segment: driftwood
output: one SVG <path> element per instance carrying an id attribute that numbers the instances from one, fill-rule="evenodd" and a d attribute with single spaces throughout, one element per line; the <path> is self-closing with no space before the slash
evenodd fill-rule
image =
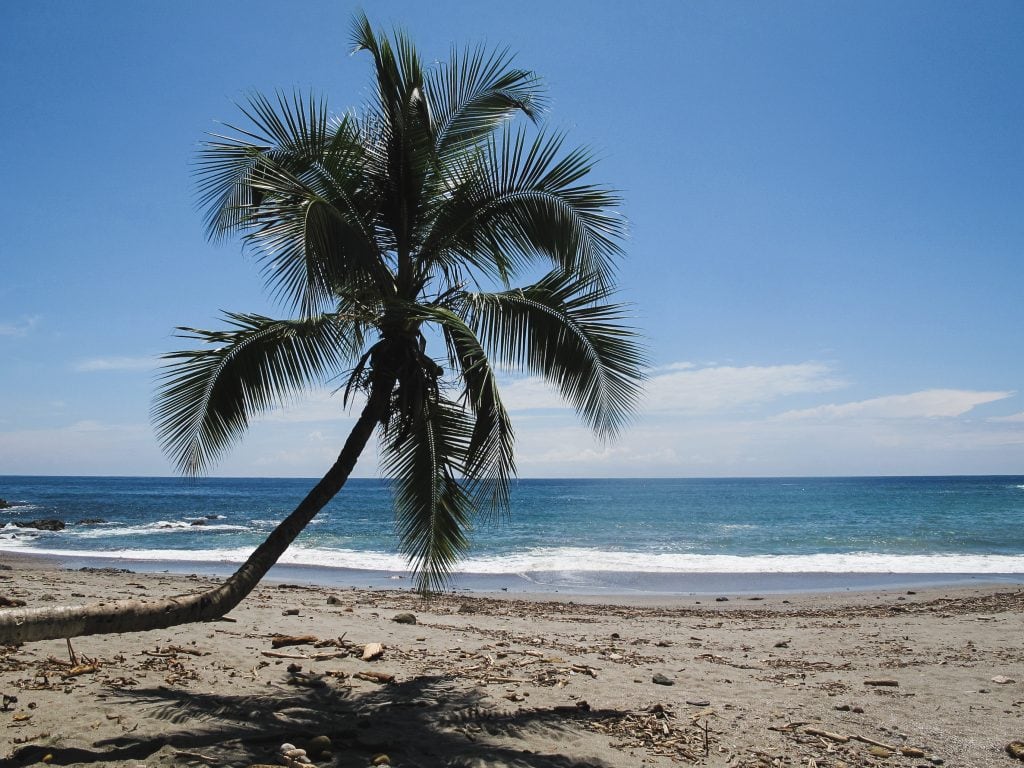
<path id="1" fill-rule="evenodd" d="M 278 648 L 297 645 L 312 645 L 319 642 L 319 638 L 313 635 L 303 635 L 301 636 L 279 636 L 272 638 L 271 643 L 274 648 Z"/>

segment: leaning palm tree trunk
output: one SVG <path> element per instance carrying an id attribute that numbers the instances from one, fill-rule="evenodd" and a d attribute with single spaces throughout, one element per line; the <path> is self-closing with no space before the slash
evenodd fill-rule
<path id="1" fill-rule="evenodd" d="M 379 383 L 373 389 L 361 414 L 334 464 L 291 514 L 284 519 L 236 572 L 222 584 L 206 592 L 153 600 L 119 600 L 84 605 L 18 609 L 0 611 L 0 645 L 99 634 L 145 631 L 218 618 L 229 612 L 249 594 L 297 536 L 344 485 L 375 428 L 386 414 L 391 392 L 391 385 Z"/>

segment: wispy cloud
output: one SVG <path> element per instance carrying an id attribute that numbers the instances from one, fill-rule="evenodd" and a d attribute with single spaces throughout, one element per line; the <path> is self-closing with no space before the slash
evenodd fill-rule
<path id="1" fill-rule="evenodd" d="M 76 362 L 72 368 L 77 372 L 137 371 L 147 371 L 154 370 L 159 363 L 158 359 L 152 356 L 131 357 L 127 356 L 114 356 L 112 357 L 93 358 Z"/>
<path id="2" fill-rule="evenodd" d="M 0 336 L 15 337 L 22 337 L 27 335 L 39 321 L 39 316 L 32 316 L 19 322 L 11 323 L 0 323 Z"/>
<path id="3" fill-rule="evenodd" d="M 992 417 L 987 419 L 987 421 L 995 423 L 1020 423 L 1024 424 L 1024 412 L 1017 412 L 1019 413 L 1000 417 Z"/>
<path id="4" fill-rule="evenodd" d="M 960 416 L 980 405 L 1004 399 L 1013 395 L 1013 391 L 982 391 L 947 389 L 932 389 L 907 394 L 883 396 L 860 401 L 838 404 L 828 404 L 806 409 L 788 411 L 780 415 L 779 419 L 808 419 L 812 420 L 867 419 L 950 418 Z"/>
<path id="5" fill-rule="evenodd" d="M 648 412 L 669 412 L 692 415 L 723 412 L 760 405 L 793 395 L 826 392 L 846 386 L 846 382 L 834 373 L 830 367 L 821 363 L 808 362 L 768 366 L 717 366 L 697 367 L 679 364 L 654 372 L 646 383 L 643 409 Z"/>
<path id="6" fill-rule="evenodd" d="M 649 413 L 674 413 L 693 416 L 739 410 L 761 405 L 793 395 L 826 392 L 846 386 L 846 382 L 827 365 L 812 362 L 769 366 L 739 366 L 707 365 L 702 367 L 692 363 L 679 362 L 653 370 L 644 384 L 641 411 Z M 552 387 L 539 377 L 529 377 L 503 382 L 501 387 L 502 399 L 509 411 L 564 408 L 566 404 Z"/>

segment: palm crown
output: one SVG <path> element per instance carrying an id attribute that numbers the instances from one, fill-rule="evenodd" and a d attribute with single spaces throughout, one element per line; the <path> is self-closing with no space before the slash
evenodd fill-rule
<path id="1" fill-rule="evenodd" d="M 170 353 L 152 413 L 161 444 L 181 471 L 200 474 L 241 434 L 254 416 L 321 382 L 340 381 L 344 399 L 365 395 L 360 421 L 380 431 L 381 469 L 393 479 L 399 538 L 425 588 L 440 586 L 466 544 L 474 509 L 505 510 L 514 469 L 512 427 L 498 390 L 497 370 L 523 372 L 546 377 L 602 439 L 612 437 L 626 424 L 636 400 L 643 358 L 621 305 L 610 302 L 623 229 L 614 192 L 584 180 L 594 163 L 587 149 L 563 149 L 563 136 L 511 125 L 516 112 L 535 120 L 543 104 L 537 76 L 515 67 L 506 51 L 454 50 L 447 63 L 427 70 L 405 35 L 378 36 L 362 15 L 354 23 L 355 48 L 371 53 L 377 86 L 366 111 L 334 117 L 323 100 L 308 96 L 252 97 L 243 111 L 250 125 L 206 142 L 197 164 L 201 198 L 211 239 L 237 236 L 259 257 L 269 288 L 294 312 L 291 320 L 231 313 L 225 330 L 178 329 L 204 348 Z M 439 361 L 427 354 L 427 339 L 445 344 Z M 523 275 L 542 276 L 524 287 L 511 287 Z"/>

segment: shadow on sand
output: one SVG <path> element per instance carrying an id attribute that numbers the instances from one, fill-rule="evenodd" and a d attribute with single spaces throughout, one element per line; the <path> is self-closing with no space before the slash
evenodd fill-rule
<path id="1" fill-rule="evenodd" d="M 366 768 L 377 754 L 387 754 L 394 765 L 411 768 L 482 768 L 487 765 L 514 768 L 598 768 L 609 764 L 593 758 L 583 762 L 566 754 L 530 752 L 525 735 L 543 733 L 545 743 L 570 744 L 574 724 L 624 715 L 620 711 L 565 707 L 504 712 L 481 707 L 483 694 L 458 689 L 450 678 L 424 676 L 362 692 L 314 678 L 304 686 L 268 686 L 267 694 L 256 697 L 191 692 L 180 688 L 148 688 L 119 691 L 119 702 L 167 723 L 156 736 L 135 732 L 93 743 L 92 748 L 23 746 L 0 765 L 25 766 L 40 762 L 49 754 L 49 765 L 151 760 L 182 765 L 246 766 L 256 763 L 277 764 L 280 744 L 287 742 L 304 748 L 313 737 L 328 736 L 333 746 L 333 757 L 315 760 L 317 765 L 344 768 Z"/>

